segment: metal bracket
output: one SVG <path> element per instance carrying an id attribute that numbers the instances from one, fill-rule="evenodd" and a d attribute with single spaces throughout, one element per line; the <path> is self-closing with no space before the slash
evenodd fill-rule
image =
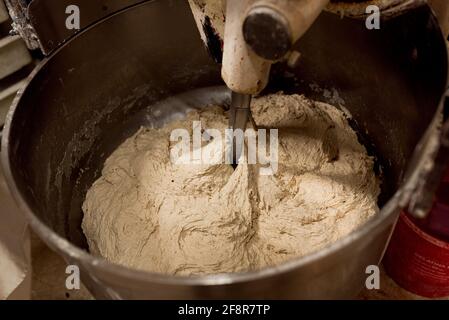
<path id="1" fill-rule="evenodd" d="M 12 20 L 12 27 L 11 34 L 16 34 L 21 36 L 30 50 L 41 49 L 41 44 L 34 28 L 29 21 L 27 13 L 28 7 L 30 0 L 5 0 L 8 10 L 10 16 Z"/>

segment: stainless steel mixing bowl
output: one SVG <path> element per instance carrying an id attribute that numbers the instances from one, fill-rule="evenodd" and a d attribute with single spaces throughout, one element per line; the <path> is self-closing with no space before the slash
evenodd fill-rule
<path id="1" fill-rule="evenodd" d="M 103 162 L 113 149 L 140 126 L 154 123 L 165 111 L 167 118 L 189 106 L 189 98 L 178 97 L 179 104 L 171 109 L 163 109 L 157 102 L 194 89 L 222 85 L 219 65 L 213 62 L 204 49 L 186 1 L 152 1 L 128 8 L 92 26 L 69 41 L 38 66 L 28 80 L 27 86 L 18 96 L 8 116 L 3 136 L 2 161 L 8 183 L 20 207 L 39 236 L 71 264 L 79 265 L 83 281 L 96 298 L 353 298 L 366 282 L 366 266 L 379 263 L 398 214 L 398 197 L 403 187 L 410 183 L 404 176 L 415 147 L 432 121 L 447 83 L 447 58 L 444 41 L 435 19 L 427 6 L 420 6 L 399 17 L 393 17 L 383 21 L 381 30 L 366 30 L 364 21 L 339 17 L 325 12 L 300 42 L 301 60 L 297 68 L 291 69 L 281 63 L 273 69 L 269 91 L 301 92 L 313 98 L 343 105 L 353 116 L 352 124 L 357 127 L 361 139 L 378 160 L 384 180 L 380 200 L 381 212 L 352 234 L 316 253 L 278 266 L 248 273 L 191 277 L 175 277 L 132 270 L 90 255 L 80 226 L 82 218 L 81 206 L 88 188 L 100 175 Z M 215 88 L 209 95 L 185 94 L 205 104 L 212 99 L 226 100 L 226 94 Z"/>

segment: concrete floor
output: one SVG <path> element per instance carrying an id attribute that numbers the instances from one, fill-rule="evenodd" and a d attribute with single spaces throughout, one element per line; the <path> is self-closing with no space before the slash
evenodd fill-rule
<path id="1" fill-rule="evenodd" d="M 63 259 L 49 248 L 31 231 L 31 244 L 32 266 L 32 286 L 31 299 L 36 300 L 77 300 L 94 299 L 83 285 L 79 290 L 67 290 L 65 284 L 67 275 L 65 271 L 67 265 Z"/>

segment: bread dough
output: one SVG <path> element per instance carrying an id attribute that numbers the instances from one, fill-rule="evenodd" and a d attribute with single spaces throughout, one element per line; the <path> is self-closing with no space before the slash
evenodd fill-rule
<path id="1" fill-rule="evenodd" d="M 162 128 L 142 128 L 115 150 L 105 163 L 102 175 L 90 188 L 83 205 L 84 217 L 82 225 L 91 253 L 101 256 L 112 262 L 138 269 L 174 275 L 189 275 L 227 273 L 254 270 L 274 265 L 309 254 L 345 236 L 378 212 L 377 201 L 379 182 L 373 170 L 373 160 L 360 143 L 341 111 L 328 104 L 312 101 L 300 95 L 275 94 L 254 99 L 251 108 L 258 127 L 279 128 L 279 165 L 276 175 L 259 175 L 260 165 L 239 164 L 235 170 L 228 164 L 174 165 L 170 160 L 170 149 L 176 144 L 170 141 L 170 132 L 176 128 L 184 128 L 192 132 L 192 121 L 201 119 L 203 128 L 226 129 L 228 121 L 226 113 L 220 107 L 211 107 L 189 113 L 186 119 L 174 122 Z M 213 140 L 206 145 L 213 149 Z"/>

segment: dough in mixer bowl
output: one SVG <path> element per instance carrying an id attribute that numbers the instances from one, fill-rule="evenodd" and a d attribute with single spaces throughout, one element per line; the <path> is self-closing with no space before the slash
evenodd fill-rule
<path id="1" fill-rule="evenodd" d="M 248 271 L 274 265 L 309 254 L 347 235 L 378 212 L 377 199 L 380 191 L 379 181 L 373 170 L 374 160 L 360 143 L 342 111 L 328 104 L 313 101 L 299 95 L 272 94 L 254 99 L 251 108 L 256 123 L 263 128 L 278 128 L 279 142 L 277 172 L 273 175 L 259 175 L 261 165 L 240 163 L 235 170 L 228 164 L 206 164 L 182 165 L 171 163 L 170 151 L 176 143 L 169 141 L 172 129 L 183 128 L 192 132 L 192 121 L 200 121 L 203 127 L 224 130 L 228 122 L 226 112 L 219 107 L 210 107 L 189 113 L 186 119 L 173 122 L 162 128 L 143 128 L 117 148 L 106 161 L 101 176 L 88 191 L 83 207 L 84 215 L 82 226 L 92 253 L 103 257 L 112 262 L 138 269 L 174 275 L 197 275 Z M 213 151 L 214 140 L 207 142 Z"/>

